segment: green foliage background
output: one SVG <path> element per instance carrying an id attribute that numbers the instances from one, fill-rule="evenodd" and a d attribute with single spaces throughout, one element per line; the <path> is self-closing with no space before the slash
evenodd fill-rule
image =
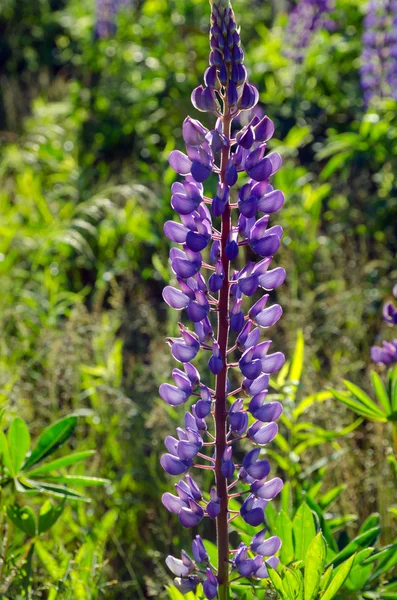
<path id="1" fill-rule="evenodd" d="M 115 36 L 100 40 L 94 38 L 95 10 L 93 0 L 3 0 L 0 5 L 0 150 L 0 400 L 10 416 L 23 416 L 33 436 L 59 417 L 72 412 L 80 416 L 74 443 L 82 450 L 98 448 L 89 473 L 112 481 L 95 492 L 90 507 L 69 503 L 35 561 L 29 592 L 33 597 L 70 598 L 163 598 L 169 578 L 163 565 L 164 555 L 189 545 L 190 536 L 164 510 L 159 499 L 169 486 L 158 463 L 163 437 L 180 418 L 158 398 L 157 385 L 169 375 L 171 362 L 163 339 L 176 329 L 176 316 L 165 310 L 160 291 L 171 275 L 167 263 L 168 244 L 162 233 L 162 224 L 171 215 L 169 187 L 175 177 L 166 160 L 172 148 L 182 148 L 181 124 L 185 114 L 200 118 L 190 104 L 190 91 L 200 81 L 208 57 L 208 4 L 206 0 L 138 0 L 119 14 Z M 234 6 L 241 28 L 250 79 L 259 87 L 261 104 L 275 123 L 277 133 L 271 147 L 282 153 L 285 164 L 274 179 L 288 200 L 278 218 L 286 233 L 278 261 L 288 270 L 288 280 L 277 296 L 286 311 L 274 343 L 291 357 L 299 328 L 305 340 L 304 372 L 297 393 L 302 397 L 337 386 L 346 377 L 369 391 L 369 347 L 388 333 L 381 323 L 381 306 L 397 279 L 397 103 L 387 101 L 364 108 L 358 75 L 364 5 L 360 0 L 338 0 L 334 15 L 336 30 L 315 34 L 302 65 L 285 56 L 288 2 L 235 0 Z M 325 487 L 346 486 L 330 515 L 358 515 L 359 523 L 375 510 L 383 516 L 383 543 L 391 543 L 397 522 L 387 509 L 395 499 L 386 459 L 388 448 L 384 426 L 365 421 L 344 438 L 329 435 L 313 450 L 309 441 L 297 458 L 310 475 L 312 461 L 324 458 Z M 353 422 L 352 414 L 330 397 L 311 406 L 306 419 L 334 434 Z M 67 556 L 80 565 L 83 545 L 93 538 L 107 543 L 102 555 L 84 554 L 97 575 L 81 577 L 79 586 L 62 566 Z M 27 589 L 17 580 L 9 598 L 25 598 Z M 351 536 L 358 532 L 353 518 L 345 520 Z"/>

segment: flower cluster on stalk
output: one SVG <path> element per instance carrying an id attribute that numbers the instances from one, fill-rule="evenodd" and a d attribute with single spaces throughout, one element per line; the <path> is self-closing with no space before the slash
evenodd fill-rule
<path id="1" fill-rule="evenodd" d="M 371 349 L 371 358 L 374 362 L 388 366 L 397 363 L 397 338 L 390 341 L 383 341 L 381 346 L 373 346 Z M 383 320 L 391 326 L 397 326 L 397 308 L 393 302 L 387 302 L 383 308 Z M 393 294 L 396 299 L 397 297 L 397 283 L 393 289 Z"/>
<path id="2" fill-rule="evenodd" d="M 361 84 L 364 94 L 364 100 L 367 106 L 375 98 L 392 98 L 397 100 L 397 0 L 369 0 L 366 15 L 364 22 L 363 46 L 360 71 Z"/>
<path id="3" fill-rule="evenodd" d="M 331 31 L 334 29 L 335 23 L 330 19 L 329 14 L 334 6 L 334 0 L 300 0 L 290 14 L 287 31 L 288 35 L 287 48 L 287 54 L 298 62 L 303 60 L 306 49 L 310 43 L 314 33 L 324 28 Z"/>
<path id="4" fill-rule="evenodd" d="M 96 5 L 96 14 L 95 35 L 99 38 L 106 38 L 114 34 L 116 30 L 115 19 L 121 7 L 129 4 L 133 0 L 97 0 Z"/>
<path id="5" fill-rule="evenodd" d="M 164 506 L 177 517 L 184 527 L 196 527 L 204 517 L 217 521 L 218 567 L 212 565 L 200 536 L 193 538 L 192 557 L 183 551 L 180 559 L 169 556 L 166 562 L 175 577 L 175 584 L 182 593 L 195 590 L 200 582 L 207 598 L 226 597 L 222 592 L 228 585 L 230 575 L 260 579 L 268 576 L 268 566 L 276 568 L 281 540 L 275 536 L 269 537 L 263 525 L 265 507 L 281 491 L 283 484 L 279 477 L 270 477 L 270 463 L 261 456 L 261 448 L 273 440 L 278 430 L 277 421 L 282 411 L 281 403 L 267 400 L 269 377 L 284 365 L 285 358 L 281 352 L 271 352 L 271 340 L 261 340 L 261 329 L 267 330 L 281 318 L 282 310 L 278 304 L 269 304 L 269 292 L 283 284 L 286 274 L 282 267 L 272 267 L 273 256 L 279 248 L 283 232 L 281 226 L 271 224 L 271 217 L 284 203 L 283 193 L 273 188 L 269 180 L 282 164 L 278 152 L 266 153 L 266 145 L 275 130 L 269 117 L 254 116 L 249 123 L 231 135 L 231 123 L 241 112 L 253 109 L 258 101 L 258 92 L 247 80 L 239 34 L 229 0 L 214 0 L 212 4 L 209 65 L 204 75 L 204 83 L 192 92 L 192 103 L 199 111 L 212 113 L 217 120 L 212 130 L 188 116 L 183 123 L 182 131 L 187 153 L 175 150 L 170 154 L 169 164 L 181 178 L 171 186 L 171 205 L 180 219 L 164 223 L 166 237 L 177 245 L 170 250 L 170 262 L 177 286 L 165 286 L 163 297 L 169 307 L 184 312 L 193 325 L 179 324 L 179 336 L 167 339 L 173 357 L 180 365 L 172 371 L 173 384 L 163 382 L 159 391 L 163 400 L 174 408 L 192 402 L 184 417 L 184 426 L 177 428 L 176 435 L 165 438 L 166 453 L 161 457 L 161 465 L 168 474 L 179 477 L 174 493 L 165 493 L 162 499 Z M 228 531 L 230 522 L 239 517 L 254 527 L 262 527 L 249 544 L 233 549 L 229 547 Z M 212 472 L 216 478 L 208 494 L 202 492 L 190 473 L 196 468 Z M 203 378 L 193 363 L 199 352 L 208 353 L 208 374 Z M 244 441 L 250 448 L 238 465 L 233 452 L 236 442 Z M 217 180 L 217 190 L 213 198 L 206 196 L 203 183 L 215 176 Z M 231 390 L 230 370 L 243 376 L 237 389 Z M 231 497 L 242 500 L 239 512 L 230 510 L 228 504 Z M 258 257 L 260 261 L 248 260 L 241 266 L 242 253 Z M 246 299 L 261 294 L 246 313 Z M 234 193 L 240 173 L 244 184 Z M 211 375 L 215 375 L 215 386 L 211 386 Z"/>

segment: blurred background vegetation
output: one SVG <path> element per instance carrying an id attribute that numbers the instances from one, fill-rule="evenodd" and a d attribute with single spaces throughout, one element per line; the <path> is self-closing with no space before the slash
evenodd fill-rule
<path id="1" fill-rule="evenodd" d="M 114 19 L 114 30 L 102 38 L 96 35 L 96 8 L 93 0 L 2 0 L 0 7 L 0 330 L 0 396 L 9 417 L 22 415 L 34 436 L 52 421 L 71 412 L 81 415 L 74 439 L 79 448 L 99 450 L 87 470 L 112 482 L 96 490 L 91 505 L 69 504 L 44 545 L 55 564 L 37 560 L 38 575 L 29 588 L 33 597 L 44 598 L 55 585 L 60 598 L 162 598 L 169 578 L 163 565 L 164 556 L 190 538 L 164 510 L 159 499 L 169 486 L 158 462 L 164 436 L 178 419 L 157 396 L 158 384 L 169 375 L 171 362 L 163 338 L 177 326 L 161 299 L 162 286 L 169 281 L 168 244 L 162 233 L 162 224 L 171 215 L 169 185 L 175 180 L 166 158 L 173 148 L 182 148 L 181 124 L 185 114 L 200 118 L 190 104 L 190 94 L 201 78 L 208 58 L 208 0 L 135 0 L 125 4 Z M 276 177 L 276 185 L 286 193 L 286 204 L 279 217 L 285 233 L 279 260 L 289 275 L 277 298 L 286 311 L 274 343 L 291 357 L 300 328 L 305 341 L 304 371 L 297 393 L 302 398 L 340 385 L 344 376 L 369 391 L 369 347 L 384 337 L 386 327 L 381 324 L 381 308 L 397 278 L 397 102 L 386 98 L 364 107 L 359 74 L 365 4 L 360 0 L 338 0 L 331 16 L 336 26 L 313 33 L 302 61 L 288 51 L 288 13 L 294 2 L 235 0 L 250 79 L 259 88 L 261 107 L 275 121 L 276 133 L 272 146 L 283 154 L 284 165 Z M 395 499 L 387 481 L 387 437 L 384 426 L 364 421 L 345 437 L 327 436 L 313 449 L 310 443 L 288 457 L 313 482 L 310 466 L 321 457 L 325 487 L 346 486 L 329 516 L 342 515 L 352 530 L 374 510 L 384 519 L 383 542 L 389 543 L 396 525 L 386 507 Z M 330 398 L 309 407 L 306 419 L 329 432 L 337 432 L 355 421 L 353 414 Z M 88 538 L 94 544 L 78 594 L 67 571 L 56 569 L 68 555 L 76 565 Z M 18 589 L 10 598 L 25 597 Z"/>

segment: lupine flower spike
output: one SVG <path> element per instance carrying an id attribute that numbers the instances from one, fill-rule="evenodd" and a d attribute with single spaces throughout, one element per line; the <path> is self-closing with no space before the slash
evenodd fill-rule
<path id="1" fill-rule="evenodd" d="M 373 346 L 371 349 L 371 358 L 374 362 L 388 366 L 397 363 L 397 338 L 390 341 L 383 341 L 381 347 L 377 346 Z M 397 308 L 393 302 L 387 302 L 383 308 L 383 320 L 391 326 L 397 326 Z M 397 283 L 393 289 L 393 294 L 396 299 L 397 297 Z"/>
<path id="2" fill-rule="evenodd" d="M 364 21 L 363 48 L 361 58 L 361 66 L 360 70 L 361 84 L 364 94 L 364 101 L 367 106 L 374 98 L 392 98 L 397 101 L 397 0 L 369 0 L 367 7 L 367 13 Z"/>
<path id="3" fill-rule="evenodd" d="M 166 451 L 160 462 L 168 474 L 179 477 L 174 494 L 164 493 L 163 505 L 186 527 L 196 527 L 205 516 L 217 523 L 218 569 L 211 564 L 200 536 L 194 538 L 191 557 L 183 551 L 180 558 L 168 557 L 166 563 L 175 577 L 175 585 L 183 594 L 193 590 L 201 583 L 206 598 L 226 598 L 231 577 L 249 577 L 260 579 L 268 576 L 268 566 L 275 568 L 278 562 L 276 555 L 282 543 L 278 537 L 268 537 L 263 525 L 266 506 L 281 490 L 284 483 L 277 477 L 270 477 L 270 463 L 261 457 L 261 448 L 273 440 L 277 433 L 277 421 L 282 411 L 280 402 L 267 402 L 268 377 L 282 367 L 285 359 L 281 352 L 271 352 L 271 340 L 261 341 L 261 330 L 271 328 L 282 316 L 281 306 L 271 303 L 270 292 L 282 284 L 286 274 L 282 267 L 271 268 L 273 256 L 279 247 L 283 232 L 281 227 L 272 223 L 272 216 L 284 203 L 283 193 L 273 188 L 269 180 L 282 164 L 278 152 L 266 153 L 266 142 L 273 136 L 274 126 L 270 118 L 254 116 L 248 124 L 231 136 L 232 122 L 244 111 L 250 111 L 258 103 L 258 92 L 247 80 L 239 32 L 229 0 L 212 1 L 209 64 L 202 84 L 192 92 L 192 103 L 199 111 L 212 113 L 216 120 L 211 131 L 189 115 L 184 121 L 182 131 L 187 153 L 174 149 L 168 161 L 180 178 L 172 187 L 171 204 L 179 216 L 179 221 L 168 221 L 163 228 L 167 237 L 177 245 L 170 250 L 170 263 L 177 285 L 165 287 L 163 297 L 167 304 L 186 315 L 193 324 L 190 328 L 179 322 L 180 337 L 167 339 L 172 355 L 180 365 L 172 371 L 173 382 L 160 385 L 160 395 L 170 405 L 176 407 L 190 403 L 184 418 L 184 426 L 177 429 L 176 437 L 168 436 L 165 441 Z M 261 528 L 249 546 L 243 545 L 234 550 L 229 545 L 229 526 L 233 518 L 241 518 L 250 525 Z M 194 469 L 213 472 L 214 478 L 209 494 L 203 493 L 191 475 Z M 208 371 L 203 378 L 192 363 L 200 351 L 208 354 Z M 206 196 L 203 185 L 210 177 L 217 178 L 217 190 L 212 200 Z M 249 246 L 251 256 L 259 255 L 259 262 L 249 261 L 241 267 L 241 249 Z M 239 463 L 233 454 L 236 442 L 247 444 L 247 453 Z M 229 497 L 241 497 L 241 510 L 236 513 L 229 509 Z M 242 378 L 233 391 L 231 386 L 240 371 Z M 255 295 L 255 301 L 246 313 L 247 299 Z M 243 184 L 237 192 L 233 190 L 241 176 Z"/>
<path id="4" fill-rule="evenodd" d="M 288 28 L 287 27 L 288 38 L 286 46 L 286 53 L 293 59 L 300 63 L 304 58 L 306 49 L 310 43 L 311 39 L 316 32 L 324 28 L 332 31 L 335 27 L 335 23 L 329 16 L 335 4 L 334 0 L 300 0 L 290 14 Z"/>

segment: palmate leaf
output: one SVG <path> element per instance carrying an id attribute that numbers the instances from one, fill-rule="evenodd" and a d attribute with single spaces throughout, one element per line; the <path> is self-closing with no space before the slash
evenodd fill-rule
<path id="1" fill-rule="evenodd" d="M 277 572 L 277 571 L 272 568 L 269 565 L 268 570 L 269 577 L 275 589 L 279 594 L 282 600 L 292 600 L 291 596 L 288 593 L 284 588 L 283 582 L 280 576 Z"/>
<path id="2" fill-rule="evenodd" d="M 357 401 L 361 402 L 364 405 L 372 412 L 384 417 L 384 413 L 370 397 L 360 388 L 356 385 L 351 382 L 344 380 L 343 382 L 351 394 L 355 397 Z"/>
<path id="3" fill-rule="evenodd" d="M 386 422 L 387 420 L 386 416 L 381 412 L 379 408 L 375 405 L 375 410 L 369 409 L 367 405 L 366 405 L 346 394 L 341 393 L 335 390 L 331 390 L 334 397 L 343 403 L 355 412 L 360 415 L 368 419 L 375 421 L 382 422 Z"/>
<path id="4" fill-rule="evenodd" d="M 68 416 L 47 427 L 41 435 L 32 452 L 24 464 L 22 468 L 25 471 L 51 454 L 57 449 L 72 435 L 77 423 L 77 417 L 73 416 Z"/>

